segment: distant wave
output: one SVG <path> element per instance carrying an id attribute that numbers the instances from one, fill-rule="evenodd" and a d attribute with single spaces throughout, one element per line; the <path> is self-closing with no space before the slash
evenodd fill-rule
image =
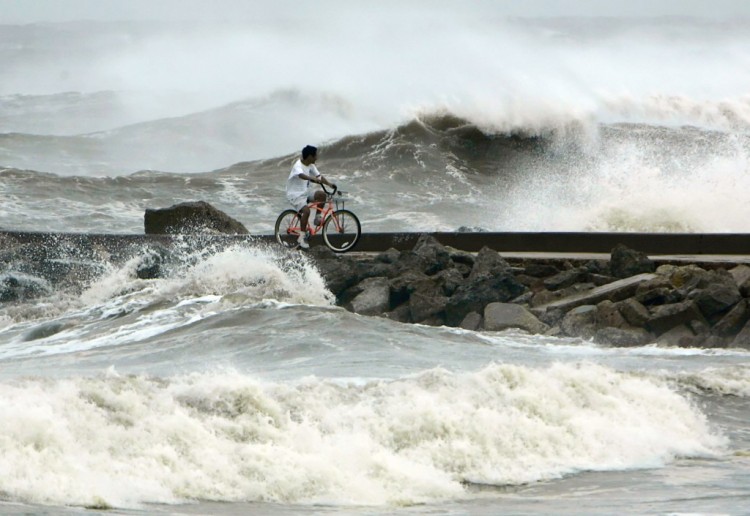
<path id="1" fill-rule="evenodd" d="M 320 144 L 319 167 L 349 192 L 369 231 L 453 230 L 462 225 L 493 230 L 747 232 L 750 209 L 741 194 L 750 188 L 747 170 L 750 153 L 750 135 L 685 127 L 672 127 L 624 123 L 600 126 L 593 132 L 575 122 L 566 127 L 548 127 L 541 131 L 492 132 L 452 113 L 440 112 L 422 116 L 390 129 L 365 132 Z M 0 191 L 5 197 L 6 228 L 35 230 L 141 232 L 144 208 L 169 206 L 182 201 L 205 199 L 244 223 L 251 232 L 269 232 L 279 211 L 284 208 L 283 181 L 299 150 L 274 158 L 240 162 L 208 172 L 187 174 L 146 169 L 125 175 L 90 177 L 87 173 L 57 174 L 34 172 L 31 162 L 3 169 Z M 7 157 L 12 146 L 27 160 L 46 159 L 60 166 L 78 167 L 81 159 L 105 172 L 111 164 L 101 154 L 110 151 L 111 136 L 60 137 L 8 134 L 0 137 L 0 151 Z M 123 162 L 130 161 L 137 141 L 119 148 Z M 160 137 L 151 133 L 153 150 L 162 147 Z M 92 213 L 104 218 L 105 226 L 92 222 Z M 140 138 L 150 138 L 147 130 Z"/>

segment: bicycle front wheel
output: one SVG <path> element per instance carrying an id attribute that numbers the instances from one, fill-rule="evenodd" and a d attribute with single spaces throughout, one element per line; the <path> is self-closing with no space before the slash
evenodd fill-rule
<path id="1" fill-rule="evenodd" d="M 290 209 L 282 212 L 277 219 L 275 226 L 275 236 L 278 243 L 287 248 L 294 248 L 298 245 L 297 241 L 300 229 L 300 223 L 299 214 L 295 211 Z"/>
<path id="2" fill-rule="evenodd" d="M 339 210 L 332 213 L 327 219 L 324 224 L 322 233 L 324 241 L 329 248 L 335 252 L 345 252 L 353 248 L 360 236 L 361 232 L 361 227 L 360 222 L 355 214 L 348 210 Z"/>

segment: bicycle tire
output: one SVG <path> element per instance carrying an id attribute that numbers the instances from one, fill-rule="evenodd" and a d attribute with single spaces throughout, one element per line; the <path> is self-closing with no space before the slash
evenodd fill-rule
<path id="1" fill-rule="evenodd" d="M 278 243 L 284 247 L 290 249 L 295 248 L 299 245 L 297 240 L 299 235 L 300 221 L 299 214 L 294 210 L 289 209 L 282 212 L 277 219 L 275 226 L 275 237 Z"/>
<path id="2" fill-rule="evenodd" d="M 324 223 L 322 234 L 325 243 L 333 252 L 342 253 L 351 250 L 356 244 L 361 234 L 361 225 L 359 220 L 355 214 L 348 210 L 338 210 L 331 213 Z"/>

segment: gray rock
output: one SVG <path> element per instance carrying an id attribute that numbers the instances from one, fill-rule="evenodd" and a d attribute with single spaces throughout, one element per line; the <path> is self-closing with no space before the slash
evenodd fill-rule
<path id="1" fill-rule="evenodd" d="M 474 281 L 480 278 L 503 275 L 509 273 L 510 265 L 497 252 L 487 247 L 483 247 L 477 254 L 470 274 L 468 278 L 469 281 Z"/>
<path id="2" fill-rule="evenodd" d="M 564 311 L 560 309 L 551 309 L 553 310 L 548 310 L 538 316 L 539 320 L 548 325 L 549 326 L 555 326 L 560 324 L 563 319 L 565 315 Z M 532 315 L 537 315 L 532 312 Z"/>
<path id="3" fill-rule="evenodd" d="M 628 326 L 628 324 L 623 316 L 618 309 L 618 305 L 609 300 L 604 300 L 596 305 L 597 310 L 595 322 L 598 328 L 606 328 L 604 327 L 619 328 Z"/>
<path id="4" fill-rule="evenodd" d="M 553 276 L 544 280 L 544 287 L 551 291 L 555 291 L 572 285 L 578 283 L 582 283 L 586 281 L 589 273 L 585 268 L 574 268 L 560 272 Z"/>
<path id="5" fill-rule="evenodd" d="M 673 285 L 685 291 L 689 291 L 695 289 L 704 289 L 712 284 L 722 284 L 736 287 L 736 283 L 732 275 L 728 272 L 724 270 L 708 271 L 691 263 L 690 265 L 679 267 L 671 274 L 670 280 Z"/>
<path id="6" fill-rule="evenodd" d="M 412 294 L 408 302 L 412 322 L 421 322 L 436 316 L 441 316 L 441 320 L 443 319 L 442 315 L 448 302 L 448 298 L 444 296 L 439 296 L 427 294 L 417 291 Z"/>
<path id="7" fill-rule="evenodd" d="M 248 234 L 248 231 L 241 223 L 204 201 L 180 203 L 167 208 L 159 209 L 146 209 L 144 219 L 145 234 L 157 234 L 198 233 L 205 232 L 229 234 Z"/>
<path id="8" fill-rule="evenodd" d="M 500 273 L 490 276 L 481 275 L 471 281 L 460 286 L 449 300 L 446 307 L 446 321 L 448 325 L 455 326 L 459 324 L 470 311 L 482 312 L 487 304 L 494 302 L 507 302 L 524 292 L 525 287 L 516 281 L 510 273 Z"/>
<path id="9" fill-rule="evenodd" d="M 677 291 L 667 287 L 658 287 L 650 290 L 642 291 L 634 296 L 636 300 L 645 306 L 653 306 L 676 303 L 683 300 L 683 296 Z"/>
<path id="10" fill-rule="evenodd" d="M 411 321 L 410 309 L 408 304 L 402 304 L 391 311 L 384 314 L 385 317 L 389 319 L 404 323 L 410 323 Z"/>
<path id="11" fill-rule="evenodd" d="M 400 275 L 391 279 L 389 283 L 391 294 L 391 302 L 392 306 L 397 306 L 408 301 L 412 294 L 416 292 L 428 293 L 432 295 L 438 295 L 440 289 L 434 281 L 422 271 L 408 270 Z"/>
<path id="12" fill-rule="evenodd" d="M 622 328 L 608 327 L 597 330 L 594 335 L 594 340 L 598 343 L 621 347 L 642 346 L 648 344 L 652 339 L 651 335 L 643 328 L 624 327 Z"/>
<path id="13" fill-rule="evenodd" d="M 705 317 L 710 318 L 717 314 L 724 312 L 728 310 L 740 301 L 741 295 L 738 289 L 735 285 L 716 284 L 712 284 L 701 290 L 695 298 L 697 305 Z"/>
<path id="14" fill-rule="evenodd" d="M 750 321 L 748 321 L 734 338 L 731 343 L 729 347 L 746 349 L 750 350 Z"/>
<path id="15" fill-rule="evenodd" d="M 606 299 L 613 301 L 617 301 L 631 297 L 640 283 L 654 278 L 655 274 L 641 274 L 636 276 L 619 280 L 609 284 L 594 288 L 588 291 L 569 296 L 559 300 L 536 307 L 531 310 L 534 314 L 538 316 L 545 311 L 559 309 L 565 312 L 582 305 L 594 305 Z"/>
<path id="16" fill-rule="evenodd" d="M 511 300 L 510 302 L 515 304 L 526 305 L 528 306 L 534 297 L 534 292 L 528 291 Z"/>
<path id="17" fill-rule="evenodd" d="M 687 326 L 692 330 L 693 334 L 697 336 L 701 336 L 705 337 L 709 335 L 711 330 L 709 326 L 704 322 L 697 320 L 692 320 L 687 323 Z"/>
<path id="18" fill-rule="evenodd" d="M 633 297 L 620 302 L 618 305 L 618 309 L 625 319 L 631 326 L 638 327 L 643 327 L 650 317 L 650 313 L 646 307 L 635 299 Z"/>
<path id="19" fill-rule="evenodd" d="M 0 302 L 9 302 L 35 298 L 52 294 L 52 287 L 45 279 L 17 272 L 10 272 L 0 276 Z"/>
<path id="20" fill-rule="evenodd" d="M 477 331 L 483 328 L 483 316 L 476 312 L 470 312 L 462 321 L 459 326 L 464 329 L 473 331 Z"/>
<path id="21" fill-rule="evenodd" d="M 691 300 L 683 301 L 683 302 L 659 306 L 652 309 L 651 316 L 646 324 L 648 329 L 658 335 L 660 335 L 679 325 L 686 324 L 694 320 L 706 322 L 695 302 Z"/>
<path id="22" fill-rule="evenodd" d="M 456 267 L 452 267 L 439 271 L 433 278 L 435 285 L 440 288 L 444 296 L 451 296 L 457 289 L 460 285 L 464 283 L 464 278 L 460 271 Z"/>
<path id="23" fill-rule="evenodd" d="M 526 309 L 520 305 L 516 304 L 495 302 L 487 305 L 484 311 L 484 329 L 488 331 L 498 331 L 511 328 L 517 328 L 533 334 L 543 333 L 547 331 L 550 327 L 540 321 Z"/>
<path id="24" fill-rule="evenodd" d="M 426 273 L 426 271 L 431 269 L 432 265 L 427 258 L 411 250 L 404 250 L 399 253 L 399 257 L 393 264 L 395 271 L 395 275 L 400 275 L 405 273 L 414 271 L 422 273 Z"/>
<path id="25" fill-rule="evenodd" d="M 746 279 L 739 287 L 740 292 L 743 297 L 750 297 L 750 279 Z"/>
<path id="26" fill-rule="evenodd" d="M 645 273 L 650 273 L 654 272 L 656 268 L 654 262 L 643 253 L 631 249 L 622 244 L 618 244 L 611 252 L 610 267 L 612 275 L 619 278 L 625 278 Z"/>
<path id="27" fill-rule="evenodd" d="M 600 286 L 608 284 L 613 282 L 618 279 L 612 276 L 593 273 L 588 273 L 588 280 L 596 286 Z"/>
<path id="28" fill-rule="evenodd" d="M 562 320 L 560 327 L 565 334 L 572 337 L 592 338 L 595 333 L 596 316 L 597 312 L 596 306 L 590 305 L 583 305 L 575 308 L 566 313 Z"/>
<path id="29" fill-rule="evenodd" d="M 457 265 L 459 264 L 467 266 L 470 271 L 473 266 L 475 262 L 475 254 L 465 251 L 456 249 L 447 245 L 446 248 L 449 252 L 449 255 L 452 262 Z"/>
<path id="30" fill-rule="evenodd" d="M 391 248 L 377 255 L 375 259 L 378 261 L 389 264 L 396 263 L 400 255 L 400 252 L 393 248 Z"/>
<path id="31" fill-rule="evenodd" d="M 345 303 L 349 301 L 341 298 L 344 292 L 351 287 L 357 284 L 361 279 L 358 272 L 358 265 L 354 262 L 349 260 L 336 258 L 338 259 L 322 260 L 316 262 L 318 269 L 325 280 L 327 288 L 338 298 L 340 303 Z"/>
<path id="32" fill-rule="evenodd" d="M 353 312 L 364 315 L 375 315 L 387 312 L 390 308 L 390 289 L 388 279 L 381 277 L 365 279 L 361 284 L 362 292 L 353 299 L 350 304 Z"/>
<path id="33" fill-rule="evenodd" d="M 544 263 L 529 263 L 524 268 L 524 274 L 532 277 L 539 278 L 543 278 L 553 276 L 561 271 L 558 268 L 550 264 Z"/>
<path id="34" fill-rule="evenodd" d="M 642 294 L 650 291 L 656 289 L 673 289 L 673 286 L 670 281 L 669 278 L 661 275 L 657 275 L 652 279 L 639 284 L 636 290 L 636 295 Z"/>
<path id="35" fill-rule="evenodd" d="M 659 335 L 657 340 L 657 344 L 666 346 L 683 347 L 701 347 L 702 343 L 705 339 L 695 336 L 691 329 L 686 324 L 680 324 Z"/>
<path id="36" fill-rule="evenodd" d="M 719 336 L 726 337 L 737 334 L 750 319 L 750 310 L 748 310 L 748 300 L 742 299 L 725 315 L 714 325 L 713 330 L 714 333 Z"/>
<path id="37" fill-rule="evenodd" d="M 545 289 L 540 291 L 535 292 L 529 304 L 532 307 L 538 307 L 546 305 L 559 300 L 565 297 L 560 291 L 556 292 L 552 292 Z"/>
<path id="38" fill-rule="evenodd" d="M 736 285 L 739 287 L 747 281 L 750 280 L 750 266 L 745 264 L 741 264 L 736 266 L 728 271 L 734 280 Z"/>
<path id="39" fill-rule="evenodd" d="M 727 348 L 733 339 L 727 338 L 714 335 L 708 335 L 702 342 L 699 337 L 695 337 L 698 343 L 695 347 L 712 348 Z"/>
<path id="40" fill-rule="evenodd" d="M 413 251 L 424 259 L 426 263 L 424 271 L 426 274 L 431 275 L 450 266 L 451 262 L 449 250 L 441 244 L 433 237 L 429 235 L 421 235 L 414 247 Z"/>

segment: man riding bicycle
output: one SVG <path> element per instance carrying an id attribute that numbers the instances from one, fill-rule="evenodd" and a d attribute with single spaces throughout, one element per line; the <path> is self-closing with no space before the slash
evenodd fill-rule
<path id="1" fill-rule="evenodd" d="M 317 157 L 317 147 L 307 145 L 302 150 L 302 157 L 295 162 L 286 183 L 286 195 L 288 200 L 300 214 L 301 228 L 307 228 L 310 214 L 308 203 L 315 202 L 321 210 L 326 200 L 325 192 L 319 190 L 309 193 L 308 188 L 310 182 L 337 188 L 336 185 L 328 181 L 317 169 L 315 165 Z M 301 230 L 297 240 L 301 248 L 309 248 L 304 230 Z"/>

